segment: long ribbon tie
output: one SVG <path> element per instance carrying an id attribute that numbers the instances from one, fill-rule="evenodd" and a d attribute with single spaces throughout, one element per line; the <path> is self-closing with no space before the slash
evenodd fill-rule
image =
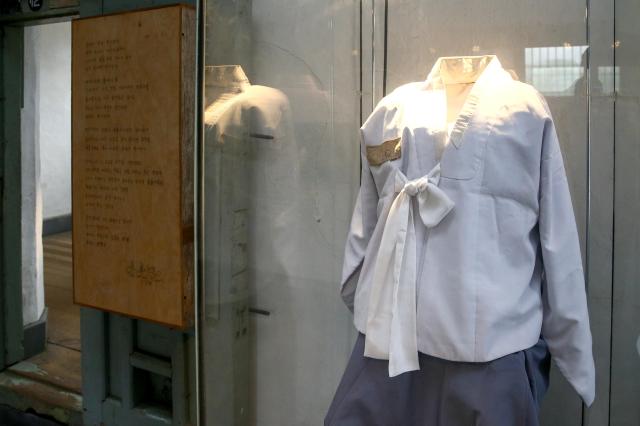
<path id="1" fill-rule="evenodd" d="M 434 227 L 447 215 L 455 204 L 438 186 L 440 175 L 439 162 L 428 174 L 412 181 L 400 172 L 396 172 L 395 187 L 396 196 L 390 208 L 383 231 L 373 273 L 367 316 L 364 355 L 373 358 L 389 360 L 389 376 L 392 377 L 405 372 L 419 369 L 417 342 L 416 317 L 416 289 L 417 267 L 416 239 L 411 198 L 417 197 L 420 218 L 426 227 Z"/>

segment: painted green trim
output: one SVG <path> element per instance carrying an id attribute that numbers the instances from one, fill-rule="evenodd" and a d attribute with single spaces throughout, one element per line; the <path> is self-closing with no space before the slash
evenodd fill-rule
<path id="1" fill-rule="evenodd" d="M 83 419 L 85 425 L 102 425 L 102 405 L 107 396 L 107 358 L 108 350 L 106 313 L 90 308 L 80 307 L 81 315 L 82 373 Z"/>
<path id="2" fill-rule="evenodd" d="M 36 355 L 46 350 L 47 332 L 48 308 L 45 307 L 39 319 L 23 327 L 23 335 L 24 357 L 26 359 Z"/>
<path id="3" fill-rule="evenodd" d="M 103 0 L 80 0 L 80 17 L 84 18 L 86 17 L 95 16 L 103 14 Z"/>
<path id="4" fill-rule="evenodd" d="M 4 85 L 2 85 L 4 69 L 4 28 L 0 27 L 0 117 L 4 117 Z M 0 299 L 0 370 L 3 370 L 7 364 L 5 358 L 5 343 L 6 337 L 4 316 L 5 306 Z M 3 204 L 2 203 L 4 188 L 4 151 L 0 149 L 0 208 Z M 4 269 L 2 262 L 0 260 L 0 295 L 4 301 L 5 291 L 5 284 L 2 278 Z M 2 252 L 2 239 L 4 234 L 3 229 L 4 219 L 0 216 L 0 255 Z M 0 142 L 3 140 L 2 135 L 4 134 L 5 124 L 0 118 Z"/>
<path id="5" fill-rule="evenodd" d="M 71 16 L 78 15 L 79 11 L 78 7 L 69 7 L 69 8 L 49 10 L 41 10 L 37 12 L 33 12 L 7 15 L 0 16 L 0 25 L 9 25 L 24 26 L 41 24 L 68 21 Z"/>
<path id="6" fill-rule="evenodd" d="M 161 358 L 136 351 L 134 351 L 130 356 L 130 363 L 133 367 L 153 373 L 164 377 L 171 378 L 172 376 L 172 368 L 170 360 L 161 359 Z"/>
<path id="7" fill-rule="evenodd" d="M 2 169 L 2 227 L 1 250 L 2 256 L 1 287 L 4 305 L 0 324 L 4 330 L 3 367 L 22 360 L 24 352 L 23 343 L 22 295 L 21 274 L 22 253 L 21 248 L 21 157 L 20 114 L 23 103 L 23 27 L 4 26 L 2 42 L 2 87 L 3 91 L 2 128 L 3 148 Z"/>
<path id="8" fill-rule="evenodd" d="M 139 9 L 152 8 L 171 5 L 179 4 L 196 5 L 196 0 L 123 0 L 103 0 L 103 8 L 102 13 L 106 14 L 129 11 Z"/>
<path id="9" fill-rule="evenodd" d="M 42 229 L 42 236 L 45 237 L 47 236 L 65 232 L 70 232 L 72 229 L 72 214 L 66 214 L 47 218 L 43 220 Z"/>
<path id="10" fill-rule="evenodd" d="M 3 278 L 4 272 L 3 262 L 0 259 L 0 296 L 3 298 L 0 301 L 0 370 L 2 370 L 7 366 L 5 353 L 6 349 L 5 324 L 5 305 L 2 301 L 5 296 L 5 286 Z M 4 117 L 4 111 L 5 107 L 4 96 L 5 89 L 3 84 L 4 64 L 5 60 L 4 56 L 4 28 L 0 26 L 0 117 Z M 4 151 L 0 149 L 0 208 L 3 204 L 2 202 L 4 189 Z M 0 255 L 2 252 L 2 244 L 4 221 L 0 215 Z M 3 139 L 2 135 L 4 134 L 5 124 L 0 118 L 0 144 Z"/>
<path id="11" fill-rule="evenodd" d="M 23 25 L 40 24 L 68 20 L 70 16 L 78 15 L 80 8 L 80 4 L 87 0 L 49 0 L 43 2 L 41 9 L 37 11 L 32 11 L 28 5 L 27 1 L 20 2 L 19 10 L 6 14 L 0 15 L 0 25 L 5 24 Z M 91 0 L 89 2 L 96 1 Z"/>

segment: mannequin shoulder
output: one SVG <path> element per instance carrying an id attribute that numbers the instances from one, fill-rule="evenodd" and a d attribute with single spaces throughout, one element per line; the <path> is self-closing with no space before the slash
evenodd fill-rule
<path id="1" fill-rule="evenodd" d="M 511 109 L 515 110 L 526 111 L 538 118 L 542 119 L 550 117 L 551 113 L 545 96 L 535 87 L 528 83 L 516 80 L 511 80 L 500 87 L 500 96 L 497 97 L 503 100 L 504 104 Z"/>
<path id="2" fill-rule="evenodd" d="M 376 105 L 371 113 L 363 125 L 364 128 L 369 124 L 380 120 L 389 119 L 397 114 L 401 114 L 404 109 L 405 105 L 409 103 L 410 99 L 424 88 L 424 82 L 412 82 L 401 85 L 394 89 L 380 100 Z"/>

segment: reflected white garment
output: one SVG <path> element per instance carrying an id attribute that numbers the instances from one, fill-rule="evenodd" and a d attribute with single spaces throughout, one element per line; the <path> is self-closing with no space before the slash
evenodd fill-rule
<path id="1" fill-rule="evenodd" d="M 549 346 L 554 361 L 588 406 L 594 401 L 595 373 L 579 240 L 563 160 L 551 113 L 543 97 L 531 86 L 512 79 L 494 55 L 463 59 L 466 68 L 462 74 L 451 72 L 458 58 L 439 58 L 426 80 L 401 86 L 381 100 L 361 129 L 362 178 L 345 249 L 341 291 L 348 306 L 353 305 L 355 327 L 367 336 L 366 356 L 389 360 L 390 376 L 418 368 L 416 351 L 453 361 L 484 362 L 533 346 L 542 334 Z M 446 125 L 447 109 L 444 85 L 466 73 L 479 75 L 468 95 L 440 157 L 436 148 L 447 135 Z M 438 169 L 441 178 L 430 182 L 427 200 L 434 201 L 435 210 L 423 209 L 398 182 L 416 182 Z M 400 156 L 378 164 L 367 160 L 367 149 L 398 138 L 401 143 Z M 413 220 L 415 208 L 421 215 L 434 213 L 435 221 Z"/>

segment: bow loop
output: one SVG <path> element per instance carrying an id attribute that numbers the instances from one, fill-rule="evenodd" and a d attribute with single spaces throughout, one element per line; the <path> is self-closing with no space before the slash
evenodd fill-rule
<path id="1" fill-rule="evenodd" d="M 417 195 L 419 210 L 419 214 L 422 221 L 426 227 L 433 227 L 439 224 L 454 206 L 453 202 L 438 186 L 429 183 L 427 190 L 421 192 Z"/>
<path id="2" fill-rule="evenodd" d="M 407 195 L 418 199 L 419 212 L 421 219 L 425 226 L 430 227 L 436 226 L 448 213 L 453 208 L 454 204 L 450 198 L 438 187 L 440 175 L 440 164 L 438 163 L 428 174 L 413 180 L 408 180 L 404 174 L 398 171 L 395 178 L 395 185 L 396 193 L 400 193 L 404 192 Z"/>

